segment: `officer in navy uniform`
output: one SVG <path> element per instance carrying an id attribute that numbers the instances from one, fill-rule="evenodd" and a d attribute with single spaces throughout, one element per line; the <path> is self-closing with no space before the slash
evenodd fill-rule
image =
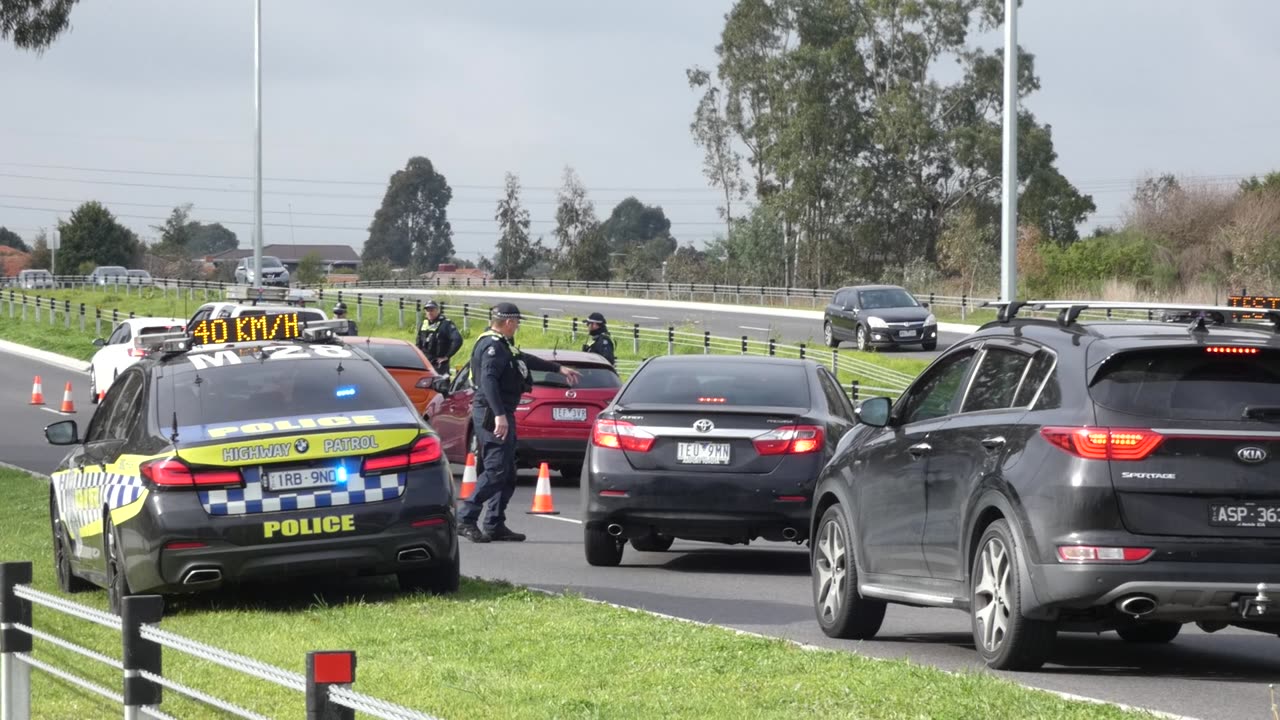
<path id="1" fill-rule="evenodd" d="M 597 354 L 605 358 L 612 365 L 616 364 L 613 341 L 608 331 L 605 317 L 600 312 L 594 312 L 587 317 L 587 324 L 591 338 L 589 342 L 583 345 L 583 351 Z"/>
<path id="2" fill-rule="evenodd" d="M 450 360 L 462 347 L 463 339 L 455 324 L 443 314 L 438 303 L 434 300 L 430 300 L 423 306 L 427 316 L 423 319 L 417 335 L 417 345 L 426 355 L 436 371 L 442 375 L 448 375 L 450 371 Z"/>
<path id="3" fill-rule="evenodd" d="M 580 374 L 572 368 L 521 353 L 514 341 L 522 316 L 516 305 L 504 301 L 492 307 L 490 328 L 479 337 L 472 351 L 470 364 L 476 389 L 471 412 L 481 468 L 473 495 L 464 501 L 458 513 L 458 534 L 475 542 L 504 541 L 523 541 L 526 536 L 511 530 L 505 523 L 505 512 L 516 487 L 516 427 L 514 415 L 522 393 L 532 388 L 531 370 L 560 373 L 572 385 L 578 382 Z M 483 531 L 478 525 L 482 509 L 488 503 L 489 507 Z"/>
<path id="4" fill-rule="evenodd" d="M 355 321 L 346 317 L 347 307 L 344 302 L 338 302 L 335 306 L 333 312 L 336 319 L 346 320 L 346 328 L 334 331 L 336 335 L 347 336 L 353 336 L 358 335 L 358 329 Z"/>

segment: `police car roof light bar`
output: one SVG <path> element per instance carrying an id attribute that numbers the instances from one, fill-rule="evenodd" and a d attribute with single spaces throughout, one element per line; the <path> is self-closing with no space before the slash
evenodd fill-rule
<path id="1" fill-rule="evenodd" d="M 302 334 L 303 339 L 307 341 L 318 341 L 327 340 L 333 338 L 339 330 L 345 329 L 348 325 L 348 321 L 344 319 L 331 319 L 333 320 L 315 321 L 306 321 Z"/>
<path id="2" fill-rule="evenodd" d="M 190 348 L 190 337 L 184 332 L 169 332 L 143 335 L 135 340 L 136 346 L 151 351 L 174 352 L 184 352 Z M 181 349 L 176 348 L 185 343 Z"/>
<path id="3" fill-rule="evenodd" d="M 1033 310 L 1059 310 L 1059 323 L 1064 325 L 1073 324 L 1084 310 L 1182 311 L 1222 313 L 1227 319 L 1237 315 L 1261 315 L 1271 321 L 1276 332 L 1280 334 L 1280 311 L 1265 309 L 1190 302 L 1182 303 L 1140 302 L 1092 300 L 1030 300 L 1026 301 L 986 301 L 982 306 L 998 308 L 998 318 L 1000 322 L 1009 322 L 1024 306 Z"/>

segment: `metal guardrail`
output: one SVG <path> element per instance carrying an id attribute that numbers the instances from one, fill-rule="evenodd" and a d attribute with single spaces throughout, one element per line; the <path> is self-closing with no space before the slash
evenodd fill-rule
<path id="1" fill-rule="evenodd" d="M 124 718 L 173 719 L 160 710 L 165 689 L 235 716 L 255 720 L 267 720 L 263 715 L 163 676 L 161 659 L 166 648 L 304 694 L 306 719 L 354 720 L 357 710 L 388 720 L 435 720 L 432 716 L 355 691 L 356 652 L 352 651 L 318 651 L 306 653 L 306 674 L 295 673 L 163 630 L 158 625 L 163 615 L 163 597 L 155 595 L 125 597 L 119 617 L 31 588 L 32 562 L 4 562 L 0 564 L 0 710 L 0 720 L 28 720 L 31 716 L 30 669 L 40 670 L 123 706 Z M 32 605 L 36 605 L 121 633 L 122 661 L 33 628 Z M 33 656 L 36 639 L 122 671 L 122 692 L 117 692 Z"/>

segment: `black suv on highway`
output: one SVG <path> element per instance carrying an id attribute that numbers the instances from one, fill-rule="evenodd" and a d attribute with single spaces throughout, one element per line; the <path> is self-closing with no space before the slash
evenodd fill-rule
<path id="1" fill-rule="evenodd" d="M 813 592 L 819 624 L 832 637 L 868 639 L 878 632 L 887 603 L 959 609 L 970 613 L 976 647 L 986 663 L 996 669 L 1035 669 L 1048 658 L 1057 631 L 1116 632 L 1127 641 L 1157 643 L 1172 641 L 1186 622 L 1212 633 L 1229 625 L 1280 635 L 1280 473 L 1280 312 L 1271 315 L 1277 327 L 1239 322 L 1174 324 L 1157 320 L 1079 322 L 1082 303 L 1036 302 L 1031 307 L 1059 311 L 1057 320 L 1017 318 L 1020 304 L 1002 306 L 1001 316 L 940 356 L 897 401 L 872 397 L 858 407 L 860 425 L 846 435 L 819 479 L 811 521 Z M 1231 309 L 1141 305 L 1146 309 L 1201 310 L 1231 314 Z"/>

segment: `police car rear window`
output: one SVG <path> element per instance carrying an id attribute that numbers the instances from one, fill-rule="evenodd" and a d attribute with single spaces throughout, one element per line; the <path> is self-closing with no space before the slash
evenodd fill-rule
<path id="1" fill-rule="evenodd" d="M 315 347 L 285 346 L 290 355 L 263 361 L 250 356 L 241 357 L 232 351 L 198 353 L 166 365 L 152 387 L 157 397 L 158 420 L 161 427 L 169 428 L 176 410 L 180 427 L 241 422 L 268 417 L 317 415 L 365 411 L 405 406 L 404 399 L 371 362 L 357 357 L 345 348 L 330 346 Z M 346 353 L 348 357 L 327 357 L 314 355 L 320 351 Z M 221 365 L 212 365 L 214 359 L 220 360 Z"/>
<path id="2" fill-rule="evenodd" d="M 666 362 L 651 364 L 638 372 L 618 402 L 625 404 L 689 404 L 786 407 L 803 409 L 811 406 L 807 379 L 802 365 L 751 362 L 745 363 Z"/>
<path id="3" fill-rule="evenodd" d="M 425 371 L 426 368 L 421 356 L 414 347 L 408 345 L 373 343 L 358 343 L 357 346 L 363 351 L 371 356 L 384 367 L 389 368 Z"/>
<path id="4" fill-rule="evenodd" d="M 1157 349 L 1123 353 L 1108 360 L 1089 389 L 1095 402 L 1102 407 L 1136 415 L 1184 420 L 1208 420 L 1239 421 L 1248 407 L 1280 407 L 1280 353 L 1269 349 L 1199 346 L 1195 347 Z"/>

